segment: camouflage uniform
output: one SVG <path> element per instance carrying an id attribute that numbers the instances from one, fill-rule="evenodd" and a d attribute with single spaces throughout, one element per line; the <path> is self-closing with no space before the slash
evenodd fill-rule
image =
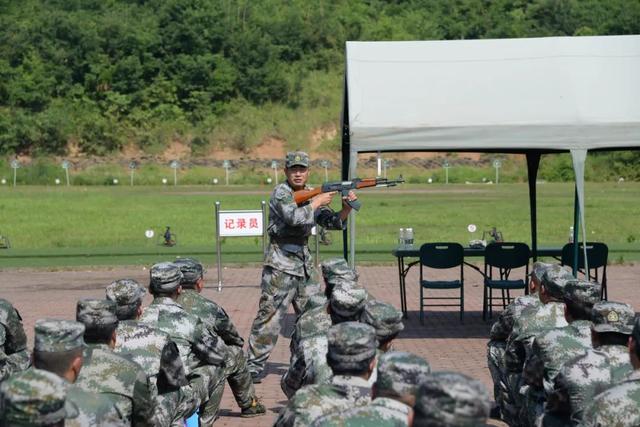
<path id="1" fill-rule="evenodd" d="M 78 413 L 75 418 L 66 420 L 65 426 L 69 427 L 110 426 L 122 426 L 126 425 L 116 408 L 114 403 L 108 397 L 83 390 L 75 385 L 67 383 L 66 378 L 61 378 L 65 383 L 66 393 L 66 401 L 70 404 L 74 405 Z M 82 348 L 85 344 L 83 338 L 85 328 L 83 324 L 75 321 L 45 319 L 36 321 L 34 352 L 39 355 L 66 352 Z"/>
<path id="2" fill-rule="evenodd" d="M 18 372 L 27 369 L 30 365 L 30 358 L 27 349 L 27 340 L 22 323 L 22 319 L 18 311 L 14 308 L 10 302 L 4 299 L 0 298 L 0 383 L 14 372 Z"/>
<path id="3" fill-rule="evenodd" d="M 490 408 L 490 398 L 488 392 L 482 383 L 463 374 L 454 372 L 436 372 L 427 376 L 420 386 L 416 394 L 416 402 L 414 408 L 414 418 L 413 427 L 461 427 L 480 426 L 484 425 L 488 417 Z"/>
<path id="4" fill-rule="evenodd" d="M 552 425 L 551 420 L 558 420 L 562 422 L 575 424 L 581 421 L 583 412 L 596 395 L 608 388 L 614 383 L 623 379 L 632 370 L 627 347 L 614 345 L 601 345 L 594 349 L 588 349 L 585 354 L 570 360 L 563 365 L 555 378 L 553 391 L 548 397 L 545 415 L 542 421 L 544 425 Z M 620 303 L 603 301 L 594 305 L 593 310 L 593 330 L 598 333 L 609 332 L 615 332 L 623 334 L 631 334 L 635 314 L 631 306 Z"/>
<path id="5" fill-rule="evenodd" d="M 506 374 L 504 380 L 507 390 L 503 402 L 503 415 L 507 423 L 518 425 L 527 425 L 527 418 L 520 415 L 525 397 L 529 392 L 527 385 L 522 388 L 522 372 L 525 362 L 531 351 L 531 346 L 535 337 L 549 329 L 568 326 L 564 314 L 564 303 L 552 300 L 537 307 L 530 307 L 523 310 L 519 318 L 515 319 L 513 330 L 507 341 L 504 358 Z M 560 301 L 563 297 L 563 288 L 569 280 L 573 280 L 573 276 L 565 269 L 555 265 L 548 268 L 543 275 L 541 285 L 550 297 Z M 536 400 L 528 396 L 525 400 Z"/>
<path id="6" fill-rule="evenodd" d="M 140 321 L 157 328 L 168 334 L 173 341 L 177 344 L 187 377 L 195 395 L 199 396 L 200 416 L 201 425 L 208 425 L 212 424 L 217 415 L 224 388 L 224 361 L 227 357 L 227 347 L 221 339 L 204 323 L 197 317 L 188 313 L 174 300 L 168 296 L 164 296 L 176 291 L 180 285 L 183 275 L 179 267 L 171 263 L 160 263 L 154 265 L 150 271 L 150 289 L 155 298 L 141 316 Z"/>
<path id="7" fill-rule="evenodd" d="M 357 319 L 365 306 L 367 291 L 357 286 L 355 282 L 343 282 L 331 292 L 330 307 L 325 306 L 314 309 L 301 315 L 297 322 L 292 342 L 299 342 L 296 346 L 292 345 L 293 352 L 291 356 L 290 366 L 281 380 L 281 386 L 288 398 L 304 385 L 324 383 L 329 382 L 332 376 L 332 372 L 327 362 L 326 356 L 328 349 L 327 332 L 332 324 L 336 324 L 349 319 Z"/>
<path id="8" fill-rule="evenodd" d="M 77 417 L 78 413 L 73 405 L 66 402 L 66 382 L 55 374 L 42 370 L 32 368 L 13 375 L 0 386 L 0 426 L 34 426 L 51 425 L 62 422 L 65 418 L 70 419 Z"/>
<path id="9" fill-rule="evenodd" d="M 528 307 L 539 307 L 541 303 L 537 292 L 532 294 L 516 297 L 499 315 L 498 319 L 492 326 L 490 332 L 490 340 L 487 345 L 487 361 L 494 385 L 493 391 L 496 403 L 499 407 L 503 407 L 503 402 L 508 389 L 505 380 L 507 373 L 504 364 L 504 358 L 507 340 L 512 332 L 515 320 L 520 317 L 522 311 Z M 532 280 L 539 284 L 547 268 L 551 267 L 551 264 L 536 262 L 532 268 Z"/>
<path id="10" fill-rule="evenodd" d="M 584 412 L 582 426 L 587 427 L 636 427 L 640 425 L 640 369 L 636 366 L 634 371 L 620 382 L 610 388 L 604 392 L 596 396 L 592 404 L 587 406 Z M 640 354 L 637 353 L 638 343 L 640 343 L 640 318 L 635 318 L 634 327 L 632 333 L 632 337 L 635 342 L 632 349 L 636 357 L 640 357 Z"/>
<path id="11" fill-rule="evenodd" d="M 334 375 L 331 384 L 319 384 L 306 386 L 297 391 L 280 413 L 274 426 L 309 426 L 316 418 L 335 412 L 342 411 L 355 406 L 363 406 L 371 402 L 370 389 L 367 380 L 363 378 L 345 375 Z M 346 322 L 330 327 L 328 334 L 328 351 L 327 356 L 333 368 L 343 370 L 354 369 L 375 358 L 375 331 L 371 326 L 356 322 Z"/>
<path id="12" fill-rule="evenodd" d="M 528 357 L 524 365 L 522 376 L 523 383 L 528 385 L 527 393 L 523 401 L 523 417 L 527 417 L 529 425 L 534 425 L 536 418 L 542 414 L 546 395 L 552 391 L 553 380 L 561 367 L 564 363 L 586 352 L 591 346 L 591 328 L 592 324 L 590 320 L 575 320 L 565 327 L 551 329 L 535 337 Z M 571 280 L 566 283 L 563 292 L 563 298 L 568 307 L 581 307 L 586 311 L 590 311 L 594 304 L 600 300 L 601 292 L 601 287 L 598 283 L 579 280 Z"/>
<path id="13" fill-rule="evenodd" d="M 261 295 L 258 312 L 253 323 L 249 340 L 248 364 L 253 376 L 258 376 L 263 370 L 267 360 L 277 340 L 281 327 L 281 323 L 291 301 L 297 314 L 301 313 L 309 296 L 320 291 L 312 257 L 306 241 L 311 234 L 311 229 L 317 224 L 329 229 L 342 229 L 344 225 L 339 215 L 326 206 L 314 210 L 308 202 L 298 208 L 293 197 L 293 190 L 287 181 L 275 187 L 269 202 L 269 220 L 268 231 L 270 242 L 265 258 L 261 284 Z M 297 165 L 309 167 L 309 159 L 307 153 L 293 152 L 288 154 L 284 165 L 288 168 Z"/>
<path id="14" fill-rule="evenodd" d="M 408 418 L 411 411 L 415 393 L 420 383 L 424 381 L 431 370 L 429 365 L 424 359 L 406 352 L 392 352 L 382 355 L 378 364 L 378 378 L 375 384 L 376 397 L 369 405 L 351 409 L 347 411 L 324 416 L 313 422 L 312 426 L 408 426 Z"/>
<path id="15" fill-rule="evenodd" d="M 138 364 L 116 353 L 105 343 L 89 342 L 84 350 L 84 357 L 83 366 L 75 384 L 81 389 L 104 395 L 112 400 L 126 423 L 136 426 L 152 426 L 155 407 L 155 397 L 151 393 L 146 374 Z M 113 301 L 92 299 L 79 300 L 77 306 L 76 319 L 85 325 L 85 341 L 104 330 L 111 327 L 115 329 L 118 322 L 116 315 L 116 305 Z M 108 340 L 108 337 L 96 336 L 98 340 Z"/>
<path id="16" fill-rule="evenodd" d="M 184 418 L 188 417 L 197 410 L 198 399 L 189 385 L 177 345 L 171 339 L 167 333 L 136 320 L 137 310 L 141 303 L 146 291 L 139 283 L 131 279 L 121 279 L 110 284 L 106 289 L 106 298 L 117 303 L 117 315 L 119 322 L 116 331 L 116 342 L 115 351 L 139 364 L 146 373 L 151 390 L 157 401 L 153 423 L 157 426 L 182 426 Z"/>

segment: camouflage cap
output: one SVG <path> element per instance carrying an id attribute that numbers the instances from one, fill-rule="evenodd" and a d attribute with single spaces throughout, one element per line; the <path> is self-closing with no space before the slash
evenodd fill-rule
<path id="1" fill-rule="evenodd" d="M 346 318 L 357 316 L 360 314 L 367 300 L 367 292 L 364 288 L 358 287 L 339 286 L 333 289 L 330 300 L 330 306 L 333 313 Z"/>
<path id="2" fill-rule="evenodd" d="M 593 324 L 592 329 L 597 332 L 613 332 L 631 335 L 634 326 L 635 314 L 633 308 L 629 304 L 607 301 L 601 301 L 593 305 L 593 316 L 592 320 Z"/>
<path id="3" fill-rule="evenodd" d="M 553 264 L 548 267 L 542 277 L 541 284 L 546 290 L 549 295 L 555 298 L 562 299 L 563 295 L 563 290 L 568 280 L 574 280 L 572 273 L 564 267 L 556 264 Z"/>
<path id="4" fill-rule="evenodd" d="M 113 301 L 119 306 L 123 306 L 136 305 L 140 303 L 146 293 L 146 289 L 135 280 L 131 279 L 118 279 L 106 287 L 106 299 Z"/>
<path id="5" fill-rule="evenodd" d="M 298 165 L 300 166 L 309 167 L 309 156 L 306 152 L 298 151 L 295 151 L 286 153 L 285 162 L 285 167 L 288 168 Z"/>
<path id="6" fill-rule="evenodd" d="M 151 292 L 159 291 L 164 292 L 171 292 L 176 290 L 182 281 L 183 275 L 179 266 L 169 262 L 161 262 L 163 263 L 158 263 L 152 266 L 150 270 L 150 283 L 149 287 Z"/>
<path id="7" fill-rule="evenodd" d="M 426 426 L 473 427 L 482 425 L 486 422 L 490 409 L 490 397 L 486 388 L 482 383 L 463 374 L 455 372 L 436 372 L 427 376 L 418 389 L 416 396 L 414 426 Z"/>
<path id="8" fill-rule="evenodd" d="M 314 294 L 308 298 L 307 302 L 304 308 L 305 312 L 317 307 L 323 306 L 327 303 L 327 299 L 325 295 L 323 294 Z"/>
<path id="9" fill-rule="evenodd" d="M 34 350 L 41 352 L 63 352 L 83 347 L 85 343 L 83 337 L 85 331 L 85 327 L 82 323 L 75 321 L 51 319 L 42 319 L 37 321 L 35 325 Z"/>
<path id="10" fill-rule="evenodd" d="M 183 277 L 180 284 L 184 286 L 195 285 L 198 280 L 203 277 L 205 271 L 203 266 L 198 260 L 191 258 L 180 258 L 173 261 L 173 264 L 177 265 L 180 269 L 183 275 Z"/>
<path id="11" fill-rule="evenodd" d="M 431 372 L 431 368 L 428 362 L 423 358 L 407 352 L 392 351 L 386 353 L 381 356 L 377 366 L 377 372 L 376 389 L 378 392 L 383 390 L 392 392 L 398 396 L 409 395 L 414 395 L 418 387 L 425 379 L 427 375 Z"/>
<path id="12" fill-rule="evenodd" d="M 393 305 L 375 300 L 370 300 L 365 304 L 360 321 L 370 325 L 375 328 L 378 341 L 383 341 L 395 335 L 404 329 L 402 318 L 402 312 L 396 309 Z"/>
<path id="13" fill-rule="evenodd" d="M 372 326 L 357 322 L 345 322 L 332 326 L 327 333 L 328 345 L 327 359 L 342 365 L 360 362 L 367 360 L 375 356 L 376 352 L 376 346 L 375 331 Z"/>
<path id="14" fill-rule="evenodd" d="M 116 315 L 116 304 L 114 301 L 89 298 L 78 300 L 76 311 L 76 320 L 84 324 L 86 329 L 92 329 L 106 326 L 110 326 L 118 323 L 118 319 Z"/>
<path id="15" fill-rule="evenodd" d="M 567 281 L 567 282 L 564 288 L 563 297 L 565 302 L 577 304 L 589 307 L 591 307 L 601 299 L 601 285 L 596 282 L 575 279 Z"/>
<path id="16" fill-rule="evenodd" d="M 540 262 L 539 261 L 534 263 L 532 267 L 531 276 L 539 283 L 541 282 L 545 272 L 552 266 L 552 264 Z"/>
<path id="17" fill-rule="evenodd" d="M 35 426 L 55 424 L 67 418 L 74 418 L 78 416 L 77 408 L 72 404 L 66 404 L 66 389 L 67 385 L 63 379 L 53 373 L 37 369 L 32 368 L 16 373 L 7 379 L 0 387 L 0 425 L 12 426 L 21 425 Z"/>
<path id="18" fill-rule="evenodd" d="M 357 274 L 354 269 L 352 269 L 344 258 L 336 257 L 324 261 L 321 265 L 322 273 L 324 280 L 329 283 L 336 284 L 336 282 L 349 281 L 357 281 Z"/>

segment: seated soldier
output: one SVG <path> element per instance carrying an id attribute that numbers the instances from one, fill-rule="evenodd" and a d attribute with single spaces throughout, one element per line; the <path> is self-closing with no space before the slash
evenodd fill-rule
<path id="1" fill-rule="evenodd" d="M 369 300 L 364 307 L 360 320 L 362 322 L 370 325 L 375 328 L 378 347 L 379 356 L 388 351 L 392 350 L 393 341 L 404 328 L 402 317 L 402 312 L 396 309 L 393 305 L 375 300 Z"/>
<path id="2" fill-rule="evenodd" d="M 536 262 L 533 266 L 529 286 L 529 294 L 516 297 L 500 314 L 496 322 L 492 325 L 490 333 L 490 340 L 487 345 L 487 361 L 494 385 L 493 392 L 497 407 L 492 410 L 492 416 L 499 419 L 500 409 L 503 405 L 504 396 L 506 389 L 506 383 L 504 379 L 506 375 L 506 370 L 504 366 L 504 356 L 507 340 L 513 329 L 514 322 L 525 308 L 533 306 L 537 307 L 541 305 L 538 293 L 542 276 L 551 265 L 540 262 Z"/>
<path id="3" fill-rule="evenodd" d="M 294 335 L 299 342 L 295 351 L 292 355 L 289 368 L 281 380 L 281 387 L 287 396 L 291 397 L 299 388 L 305 385 L 329 382 L 333 374 L 327 363 L 326 354 L 328 349 L 327 338 L 327 332 L 330 326 L 359 318 L 366 302 L 367 292 L 354 282 L 341 282 L 341 285 L 333 289 L 329 303 L 303 313 L 296 324 Z"/>
<path id="4" fill-rule="evenodd" d="M 633 328 L 635 314 L 633 308 L 629 304 L 605 301 L 593 305 L 592 348 L 587 350 L 584 354 L 566 362 L 555 377 L 553 391 L 548 397 L 545 413 L 542 419 L 542 425 L 548 425 L 560 423 L 571 424 L 579 424 L 582 419 L 583 411 L 592 401 L 595 396 L 623 378 L 631 372 L 632 368 L 627 344 Z"/>
<path id="5" fill-rule="evenodd" d="M 87 298 L 77 302 L 76 320 L 85 326 L 84 339 L 87 345 L 84 351 L 83 367 L 76 381 L 77 386 L 88 391 L 104 395 L 113 401 L 116 407 L 127 424 L 134 426 L 153 426 L 153 416 L 155 408 L 155 397 L 151 393 L 146 374 L 138 364 L 114 352 L 117 325 L 116 304 L 111 301 Z"/>
<path id="6" fill-rule="evenodd" d="M 554 265 L 546 270 L 542 278 L 539 294 L 541 305 L 527 308 L 521 312 L 520 316 L 515 320 L 513 330 L 507 342 L 504 358 L 504 363 L 506 374 L 504 379 L 507 390 L 503 400 L 503 418 L 509 424 L 515 424 L 523 422 L 520 415 L 526 387 L 521 388 L 522 384 L 521 378 L 525 360 L 531 352 L 531 345 L 535 336 L 550 328 L 568 326 L 564 316 L 563 289 L 568 280 L 573 280 L 571 273 L 560 266 Z"/>
<path id="7" fill-rule="evenodd" d="M 0 383 L 13 373 L 27 369 L 30 365 L 30 360 L 27 348 L 27 340 L 22 323 L 22 319 L 19 313 L 10 302 L 4 299 L 0 298 Z"/>
<path id="8" fill-rule="evenodd" d="M 368 405 L 334 413 L 319 418 L 313 422 L 312 426 L 345 426 L 349 427 L 370 426 L 389 427 L 412 424 L 413 416 L 413 407 L 415 403 L 415 394 L 419 385 L 423 382 L 431 371 L 429 364 L 422 358 L 411 353 L 388 351 L 381 356 L 378 363 L 378 377 L 372 388 L 372 402 Z"/>
<path id="9" fill-rule="evenodd" d="M 16 373 L 0 385 L 0 426 L 24 426 L 65 427 L 65 419 L 73 419 L 77 417 L 78 413 L 74 405 L 66 403 L 66 387 L 64 381 L 55 374 L 42 370 L 32 368 Z"/>
<path id="10" fill-rule="evenodd" d="M 418 389 L 414 409 L 413 427 L 457 427 L 484 426 L 489 414 L 490 406 L 490 398 L 488 392 L 482 383 L 463 374 L 454 372 L 434 372 L 426 377 Z"/>
<path id="11" fill-rule="evenodd" d="M 37 321 L 35 327 L 35 341 L 32 359 L 34 367 L 57 375 L 65 382 L 66 392 L 66 403 L 74 405 L 78 413 L 73 419 L 66 419 L 65 427 L 84 426 L 123 426 L 127 425 L 118 412 L 113 402 L 106 396 L 84 390 L 74 385 L 79 375 L 83 362 L 83 349 L 85 345 L 83 338 L 85 327 L 80 322 L 61 320 L 46 319 Z"/>
<path id="12" fill-rule="evenodd" d="M 582 426 L 587 427 L 615 426 L 620 427 L 636 427 L 640 425 L 640 318 L 636 317 L 628 346 L 630 360 L 634 370 L 620 382 L 595 397 L 592 404 L 588 405 L 583 416 Z"/>
<path id="13" fill-rule="evenodd" d="M 183 277 L 180 283 L 182 290 L 178 297 L 177 302 L 189 313 L 199 318 L 211 328 L 226 343 L 227 349 L 225 363 L 225 374 L 228 383 L 238 405 L 241 409 L 241 417 L 254 417 L 266 414 L 266 407 L 257 399 L 251 375 L 248 370 L 247 361 L 242 349 L 244 342 L 224 309 L 212 301 L 204 297 L 201 293 L 204 287 L 204 267 L 197 260 L 189 258 L 180 258 L 173 263 L 181 269 Z M 216 392 L 222 394 L 224 387 L 223 381 Z"/>
<path id="14" fill-rule="evenodd" d="M 149 289 L 154 298 L 152 303 L 145 310 L 139 320 L 144 323 L 167 333 L 177 345 L 187 377 L 195 395 L 199 397 L 199 417 L 202 425 L 211 425 L 217 416 L 222 395 L 219 391 L 225 380 L 224 365 L 228 349 L 222 339 L 218 337 L 213 329 L 196 316 L 189 314 L 176 301 L 182 290 L 180 283 L 183 277 L 181 270 L 177 265 L 167 262 L 155 264 L 150 270 L 150 282 Z"/>
<path id="15" fill-rule="evenodd" d="M 184 367 L 176 344 L 167 333 L 139 321 L 142 311 L 142 301 L 146 291 L 137 281 L 130 279 L 120 279 L 110 284 L 105 291 L 107 300 L 117 303 L 116 312 L 119 322 L 116 331 L 116 352 L 125 356 L 139 364 L 146 373 L 153 394 L 157 396 L 157 403 L 155 413 L 155 426 L 165 426 L 179 424 L 181 420 L 187 418 L 197 410 L 197 400 L 192 389 L 188 384 Z"/>
<path id="16" fill-rule="evenodd" d="M 371 402 L 371 389 L 367 383 L 376 361 L 375 354 L 376 350 L 375 331 L 371 326 L 356 322 L 344 322 L 330 328 L 328 334 L 328 348 L 327 359 L 334 375 L 330 384 L 316 384 L 303 387 L 290 399 L 286 407 L 282 409 L 274 425 L 279 427 L 288 426 L 308 426 L 316 419 L 324 415 L 348 409 L 357 406 L 363 406 Z"/>

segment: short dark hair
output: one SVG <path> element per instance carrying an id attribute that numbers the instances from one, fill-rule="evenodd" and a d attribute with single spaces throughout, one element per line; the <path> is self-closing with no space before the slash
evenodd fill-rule
<path id="1" fill-rule="evenodd" d="M 591 321 L 593 316 L 592 311 L 593 304 L 588 304 L 580 303 L 570 299 L 564 297 L 564 301 L 567 311 L 573 320 L 584 320 Z"/>
<path id="2" fill-rule="evenodd" d="M 370 369 L 370 363 L 374 360 L 375 356 L 375 355 L 362 361 L 354 362 L 344 362 L 336 361 L 327 356 L 327 362 L 329 366 L 332 370 L 334 375 L 357 376 L 361 376 L 368 373 Z"/>
<path id="3" fill-rule="evenodd" d="M 392 341 L 398 336 L 399 332 L 397 332 L 393 334 L 388 336 L 382 340 L 380 340 L 378 344 L 378 348 L 380 348 L 384 346 L 388 343 Z"/>
<path id="4" fill-rule="evenodd" d="M 85 325 L 86 329 L 84 335 L 84 340 L 88 343 L 106 343 L 110 340 L 114 333 L 117 328 L 118 323 L 113 323 L 106 325 Z"/>
<path id="5" fill-rule="evenodd" d="M 639 359 L 640 357 L 640 340 L 636 340 L 634 337 L 634 350 L 635 354 Z M 633 339 L 633 336 L 632 337 Z"/>
<path id="6" fill-rule="evenodd" d="M 62 377 L 69 369 L 74 359 L 79 356 L 82 356 L 82 347 L 77 348 L 65 351 L 53 352 L 49 352 L 34 350 L 33 355 L 33 365 L 35 368 L 45 370 L 56 374 Z"/>
<path id="7" fill-rule="evenodd" d="M 136 318 L 137 312 L 139 308 L 142 304 L 142 298 L 138 302 L 130 304 L 124 305 L 118 305 L 116 308 L 116 313 L 118 320 L 122 321 L 123 320 L 131 320 Z"/>
<path id="8" fill-rule="evenodd" d="M 598 336 L 598 341 L 600 345 L 617 345 L 626 346 L 628 343 L 629 336 L 630 335 L 616 332 L 596 332 Z"/>

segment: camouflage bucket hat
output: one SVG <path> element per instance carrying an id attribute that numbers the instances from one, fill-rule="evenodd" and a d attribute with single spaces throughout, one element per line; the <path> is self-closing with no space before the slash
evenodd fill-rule
<path id="1" fill-rule="evenodd" d="M 205 272 L 204 268 L 201 263 L 197 260 L 192 258 L 180 258 L 173 261 L 173 264 L 177 265 L 180 269 L 183 275 L 183 278 L 180 283 L 184 286 L 191 286 L 195 285 L 198 280 L 203 277 Z"/>
<path id="2" fill-rule="evenodd" d="M 563 296 L 565 301 L 571 303 L 579 304 L 584 306 L 591 307 L 601 300 L 601 285 L 596 282 L 594 282 L 574 279 L 567 281 L 564 289 Z"/>
<path id="3" fill-rule="evenodd" d="M 85 331 L 85 327 L 82 323 L 75 321 L 51 319 L 43 319 L 36 322 L 35 327 L 34 350 L 41 352 L 63 352 L 79 348 L 85 345 L 83 337 Z"/>
<path id="4" fill-rule="evenodd" d="M 348 264 L 344 258 L 332 258 L 325 261 L 321 264 L 322 274 L 325 281 L 329 283 L 336 284 L 336 282 L 345 281 L 357 281 L 357 273 Z"/>
<path id="5" fill-rule="evenodd" d="M 370 300 L 365 305 L 361 317 L 361 322 L 366 323 L 375 328 L 378 341 L 383 341 L 395 335 L 404 329 L 402 318 L 402 313 L 392 305 L 375 300 Z"/>
<path id="6" fill-rule="evenodd" d="M 113 301 L 119 306 L 137 305 L 143 298 L 146 293 L 146 289 L 135 280 L 131 279 L 122 279 L 112 282 L 106 289 L 106 298 L 111 301 Z"/>
<path id="7" fill-rule="evenodd" d="M 559 265 L 554 264 L 548 267 L 542 277 L 541 284 L 547 291 L 549 295 L 555 298 L 562 299 L 563 297 L 563 291 L 567 281 L 575 279 L 570 271 Z"/>
<path id="8" fill-rule="evenodd" d="M 13 375 L 0 385 L 0 425 L 12 426 L 17 425 L 31 425 L 35 426 L 55 424 L 67 418 L 74 418 L 78 416 L 77 408 L 71 403 L 66 404 L 66 389 L 67 385 L 63 379 L 52 373 L 42 370 L 31 368 Z"/>
<path id="9" fill-rule="evenodd" d="M 295 151 L 286 153 L 285 162 L 285 167 L 288 168 L 298 165 L 299 166 L 309 167 L 309 157 L 306 152 L 298 151 Z"/>
<path id="10" fill-rule="evenodd" d="M 118 319 L 116 315 L 116 303 L 112 301 L 88 298 L 77 301 L 76 318 L 77 321 L 83 323 L 86 329 L 92 329 L 106 326 L 110 326 L 118 323 Z"/>
<path id="11" fill-rule="evenodd" d="M 631 335 L 634 326 L 635 314 L 633 309 L 629 304 L 607 301 L 597 302 L 593 307 L 593 324 L 592 329 L 597 332 L 613 332 Z"/>
<path id="12" fill-rule="evenodd" d="M 152 266 L 150 270 L 150 283 L 149 287 L 152 292 L 156 291 L 165 292 L 173 292 L 179 287 L 183 277 L 180 267 L 172 263 L 166 262 L 158 263 Z"/>
<path id="13" fill-rule="evenodd" d="M 484 425 L 488 417 L 490 409 L 490 399 L 488 391 L 482 383 L 463 374 L 454 372 L 436 372 L 427 376 L 418 389 L 416 396 L 414 425 L 419 426 L 431 425 L 436 426 L 461 427 L 472 427 Z"/>
<path id="14" fill-rule="evenodd" d="M 333 326 L 329 329 L 327 337 L 328 341 L 328 349 L 327 358 L 342 365 L 360 362 L 367 360 L 375 356 L 376 352 L 376 346 L 375 331 L 371 326 L 357 322 L 345 322 Z"/>
<path id="15" fill-rule="evenodd" d="M 334 288 L 330 299 L 330 305 L 332 312 L 342 317 L 350 318 L 360 314 L 367 300 L 367 293 L 364 288 L 356 287 L 351 287 L 339 286 Z"/>
<path id="16" fill-rule="evenodd" d="M 532 267 L 531 276 L 539 283 L 541 282 L 545 272 L 552 266 L 552 264 L 540 262 L 535 262 Z"/>
<path id="17" fill-rule="evenodd" d="M 394 392 L 398 396 L 409 395 L 415 395 L 418 387 L 425 379 L 431 371 L 429 363 L 424 359 L 416 355 L 407 352 L 393 351 L 382 355 L 378 363 L 377 373 L 376 388 L 378 391 L 385 390 Z"/>

